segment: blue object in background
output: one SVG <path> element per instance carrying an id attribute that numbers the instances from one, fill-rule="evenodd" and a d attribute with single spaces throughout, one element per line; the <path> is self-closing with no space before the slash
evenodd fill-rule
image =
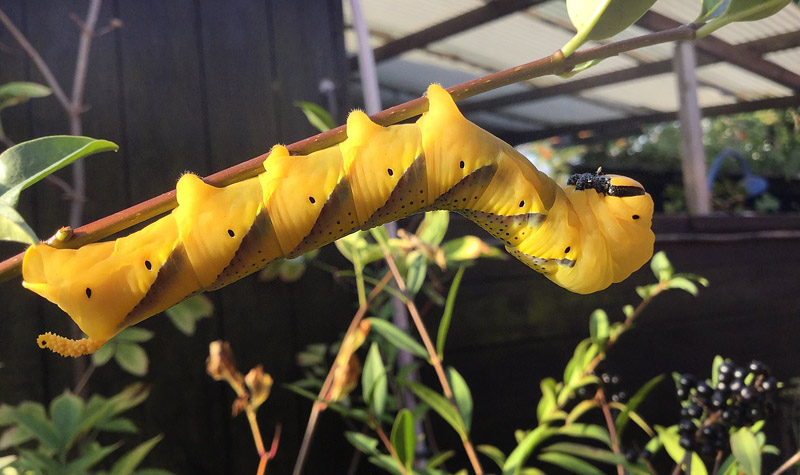
<path id="1" fill-rule="evenodd" d="M 748 197 L 753 197 L 758 196 L 766 192 L 768 188 L 768 183 L 766 179 L 751 172 L 748 161 L 738 151 L 731 149 L 725 149 L 716 156 L 711 166 L 708 175 L 707 186 L 710 192 L 723 161 L 730 156 L 736 159 L 743 171 L 744 176 L 740 183 L 745 189 Z"/>

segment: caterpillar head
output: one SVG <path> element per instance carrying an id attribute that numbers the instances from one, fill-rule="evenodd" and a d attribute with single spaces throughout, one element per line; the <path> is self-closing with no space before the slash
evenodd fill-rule
<path id="1" fill-rule="evenodd" d="M 557 199 L 540 226 L 532 230 L 532 238 L 514 247 L 507 247 L 508 251 L 524 263 L 564 288 L 577 293 L 586 294 L 598 291 L 623 280 L 648 261 L 652 255 L 655 236 L 651 229 L 653 210 L 653 201 L 642 185 L 633 179 L 616 175 L 606 175 L 599 172 L 590 174 L 572 175 L 562 195 L 567 199 Z"/>

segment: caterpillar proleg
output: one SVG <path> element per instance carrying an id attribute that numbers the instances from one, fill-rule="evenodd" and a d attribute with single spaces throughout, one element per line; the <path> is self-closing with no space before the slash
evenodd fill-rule
<path id="1" fill-rule="evenodd" d="M 264 162 L 264 171 L 256 177 L 218 189 L 190 173 L 181 177 L 177 185 L 177 206 L 172 212 L 139 231 L 114 241 L 91 244 L 75 250 L 57 249 L 42 243 L 28 248 L 23 263 L 23 286 L 52 301 L 68 314 L 88 337 L 79 342 L 48 333 L 39 337 L 39 344 L 67 357 L 90 353 L 123 329 L 160 312 L 198 292 L 217 289 L 254 272 L 275 259 L 295 257 L 360 229 L 366 229 L 416 213 L 439 208 L 461 213 L 502 241 L 510 254 L 564 288 L 582 294 L 595 292 L 626 278 L 652 256 L 654 237 L 651 228 L 653 201 L 640 184 L 630 178 L 598 174 L 575 175 L 564 189 L 538 170 L 516 150 L 464 118 L 447 92 L 435 84 L 428 88 L 429 110 L 416 123 L 383 127 L 374 123 L 361 111 L 353 111 L 347 119 L 347 139 L 340 144 L 305 156 L 291 156 L 286 148 L 277 144 Z"/>

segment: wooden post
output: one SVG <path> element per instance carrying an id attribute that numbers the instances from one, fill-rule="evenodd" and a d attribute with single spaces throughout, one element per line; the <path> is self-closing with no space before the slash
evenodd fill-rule
<path id="1" fill-rule="evenodd" d="M 681 124 L 682 140 L 682 169 L 684 186 L 687 205 L 690 214 L 695 215 L 709 214 L 711 212 L 710 195 L 706 183 L 706 172 L 705 157 L 701 124 L 701 113 L 697 97 L 696 58 L 694 43 L 690 41 L 680 41 L 675 45 L 674 68 L 676 74 L 679 98 L 679 107 L 678 116 Z"/>

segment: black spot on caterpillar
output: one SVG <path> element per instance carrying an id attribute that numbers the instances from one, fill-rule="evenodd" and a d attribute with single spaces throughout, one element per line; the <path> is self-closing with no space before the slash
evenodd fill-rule
<path id="1" fill-rule="evenodd" d="M 275 145 L 264 164 L 264 172 L 254 178 L 220 188 L 209 185 L 193 174 L 183 175 L 177 184 L 177 206 L 171 213 L 139 231 L 115 241 L 91 244 L 76 250 L 56 249 L 42 243 L 28 248 L 23 263 L 23 286 L 60 305 L 89 337 L 77 342 L 50 334 L 41 336 L 39 342 L 57 352 L 73 356 L 94 351 L 118 332 L 196 293 L 220 288 L 255 271 L 270 261 L 298 256 L 359 229 L 366 229 L 419 212 L 441 208 L 463 214 L 506 244 L 509 253 L 562 287 L 578 293 L 593 293 L 625 278 L 651 258 L 654 236 L 650 229 L 653 207 L 652 199 L 635 180 L 600 173 L 572 176 L 566 189 L 558 186 L 516 150 L 463 118 L 447 92 L 435 85 L 428 88 L 429 110 L 416 123 L 381 127 L 357 110 L 347 120 L 347 139 L 340 144 L 305 156 L 290 156 L 285 147 Z M 146 262 L 132 267 L 129 262 Z"/>

